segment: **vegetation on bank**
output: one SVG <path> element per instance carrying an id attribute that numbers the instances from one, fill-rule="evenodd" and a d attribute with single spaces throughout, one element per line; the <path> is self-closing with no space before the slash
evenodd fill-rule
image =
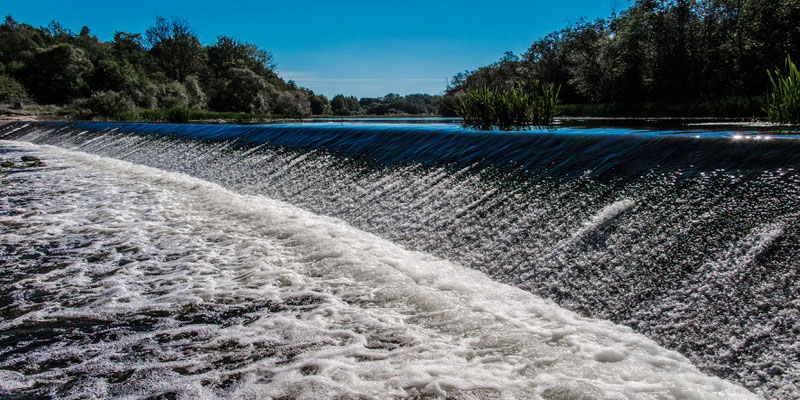
<path id="1" fill-rule="evenodd" d="M 47 27 L 36 27 L 18 22 L 8 15 L 0 27 L 0 104 L 8 104 L 9 114 L 21 115 L 30 109 L 42 110 L 42 106 L 52 106 L 50 111 L 69 119 L 109 119 L 159 121 L 180 121 L 188 119 L 212 119 L 233 116 L 237 119 L 302 118 L 314 115 L 348 115 L 375 114 L 436 115 L 439 97 L 421 94 L 404 96 L 392 94 L 383 97 L 357 99 L 340 95 L 331 99 L 278 77 L 273 54 L 255 45 L 220 35 L 212 45 L 203 45 L 187 21 L 176 18 L 167 19 L 159 17 L 143 34 L 117 31 L 111 41 L 101 41 L 85 26 L 76 34 L 53 20 Z"/>
<path id="2" fill-rule="evenodd" d="M 502 130 L 521 130 L 533 127 L 547 127 L 552 125 L 556 112 L 558 101 L 559 90 L 552 85 L 536 85 L 537 90 L 532 93 L 527 93 L 524 89 L 518 88 L 507 90 L 480 88 L 467 91 L 465 95 L 458 98 L 454 110 L 457 115 L 463 119 L 463 124 L 467 127 L 482 130 L 491 130 L 495 128 Z"/>
<path id="3" fill-rule="evenodd" d="M 9 15 L 0 26 L 0 115 L 52 115 L 60 118 L 135 121 L 229 120 L 250 121 L 278 118 L 300 119 L 310 116 L 399 116 L 428 115 L 457 116 L 463 100 L 480 90 L 496 93 L 537 93 L 541 81 L 560 89 L 559 115 L 610 117 L 726 117 L 743 119 L 764 118 L 797 123 L 797 79 L 774 69 L 789 55 L 800 55 L 800 1 L 790 0 L 635 0 L 629 8 L 598 21 L 583 20 L 535 41 L 521 56 L 508 52 L 495 64 L 454 75 L 443 96 L 389 94 L 383 97 L 359 99 L 339 94 L 331 99 L 278 77 L 273 54 L 255 45 L 224 36 L 205 46 L 185 20 L 156 18 L 155 24 L 142 33 L 116 32 L 111 41 L 101 41 L 85 26 L 76 34 L 54 21 L 44 28 L 17 22 Z M 521 110 L 512 94 L 504 106 L 511 121 Z"/>
<path id="4" fill-rule="evenodd" d="M 772 89 L 767 98 L 767 104 L 765 109 L 771 122 L 777 122 L 795 124 L 800 124 L 800 72 L 788 56 L 785 61 L 786 73 L 782 75 L 781 70 L 777 68 L 772 72 L 768 72 L 769 77 Z"/>
<path id="5" fill-rule="evenodd" d="M 745 97 L 735 97 L 712 100 L 705 100 L 678 102 L 623 102 L 588 104 L 559 104 L 559 115 L 570 117 L 631 117 L 635 118 L 642 117 L 668 118 L 695 117 L 729 118 L 743 120 L 749 120 L 764 114 L 764 95 Z"/>
<path id="6" fill-rule="evenodd" d="M 459 98 L 471 90 L 483 88 L 505 90 L 516 88 L 532 91 L 539 82 L 547 82 L 561 88 L 562 116 L 655 116 L 765 118 L 764 96 L 771 84 L 765 71 L 782 64 L 787 54 L 800 55 L 800 2 L 793 0 L 636 0 L 629 8 L 608 18 L 591 21 L 583 20 L 537 40 L 521 56 L 508 52 L 496 63 L 454 75 L 442 100 L 444 112 L 455 117 L 454 107 Z"/>

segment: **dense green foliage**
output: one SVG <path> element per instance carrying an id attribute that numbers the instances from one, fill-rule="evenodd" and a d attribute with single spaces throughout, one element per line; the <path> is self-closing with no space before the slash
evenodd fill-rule
<path id="1" fill-rule="evenodd" d="M 526 129 L 532 126 L 543 127 L 552 125 L 558 102 L 559 91 L 551 85 L 536 85 L 534 93 L 526 93 L 524 89 L 513 88 L 509 90 L 481 88 L 468 90 L 465 95 L 458 98 L 454 110 L 457 115 L 462 118 L 466 127 L 482 130 L 491 130 L 495 128 L 502 130 L 517 130 Z"/>
<path id="2" fill-rule="evenodd" d="M 188 23 L 182 19 L 157 17 L 155 23 L 143 34 L 118 31 L 110 42 L 101 41 L 85 26 L 77 35 L 54 21 L 46 27 L 36 27 L 15 21 L 9 15 L 0 26 L 0 103 L 30 102 L 65 106 L 78 118 L 121 119 L 177 122 L 202 116 L 213 118 L 228 115 L 240 119 L 260 119 L 279 116 L 297 119 L 312 115 L 358 115 L 366 113 L 385 114 L 435 114 L 438 96 L 412 95 L 396 101 L 396 95 L 387 95 L 388 108 L 363 108 L 354 97 L 337 96 L 333 102 L 309 89 L 298 87 L 292 81 L 286 82 L 276 74 L 273 54 L 252 44 L 221 36 L 211 46 L 204 46 Z"/>
<path id="3" fill-rule="evenodd" d="M 0 75 L 0 102 L 5 102 L 10 103 L 28 101 L 28 95 L 24 86 L 14 79 L 6 75 Z"/>
<path id="4" fill-rule="evenodd" d="M 456 97 L 469 90 L 483 87 L 506 90 L 517 87 L 531 90 L 536 82 L 549 82 L 561 87 L 562 102 L 569 104 L 607 104 L 606 109 L 627 109 L 625 105 L 653 103 L 660 104 L 651 115 L 660 115 L 660 111 L 686 109 L 687 115 L 704 116 L 702 112 L 710 112 L 714 115 L 738 114 L 726 106 L 737 102 L 747 106 L 742 112 L 759 112 L 760 107 L 750 107 L 750 98 L 762 97 L 770 84 L 764 71 L 782 62 L 786 55 L 800 53 L 800 0 L 636 0 L 628 9 L 607 19 L 592 21 L 582 20 L 573 25 L 539 39 L 520 57 L 508 52 L 495 64 L 455 75 L 442 102 L 451 106 L 441 108 L 445 111 L 451 109 Z M 709 105 L 699 110 L 679 106 L 688 104 Z M 575 109 L 591 111 L 592 107 Z"/>
<path id="5" fill-rule="evenodd" d="M 335 96 L 331 100 L 331 105 L 332 111 L 335 115 L 344 116 L 355 115 L 359 115 L 364 113 L 358 101 L 355 97 L 351 96 L 346 97 L 340 94 Z"/>
<path id="6" fill-rule="evenodd" d="M 787 57 L 785 63 L 787 72 L 783 75 L 780 70 L 776 68 L 774 74 L 768 71 L 768 75 L 772 86 L 772 90 L 768 96 L 766 110 L 770 121 L 795 124 L 800 124 L 800 72 L 792 61 L 790 57 Z"/>
<path id="7" fill-rule="evenodd" d="M 254 113 L 288 112 L 292 117 L 310 115 L 309 92 L 279 78 L 271 54 L 250 43 L 242 43 L 221 35 L 213 46 L 203 46 L 191 27 L 184 20 L 159 18 L 144 34 L 117 32 L 112 41 L 102 42 L 85 27 L 77 35 L 53 21 L 48 27 L 35 27 L 14 21 L 9 15 L 0 27 L 0 78 L 4 83 L 0 101 L 30 98 L 40 104 L 67 105 L 82 117 L 112 116 L 141 109 L 164 110 L 164 113 L 151 113 L 172 121 L 184 120 L 188 109 Z M 301 103 L 288 108 L 286 98 Z"/>
<path id="8" fill-rule="evenodd" d="M 171 107 L 165 111 L 165 117 L 166 121 L 174 123 L 184 123 L 189 121 L 190 114 L 188 108 L 184 105 L 177 105 L 172 107 Z"/>
<path id="9" fill-rule="evenodd" d="M 385 96 L 376 98 L 360 98 L 359 103 L 365 114 L 372 115 L 432 115 L 438 113 L 439 102 L 440 96 L 435 96 L 424 94 L 413 94 L 405 96 L 401 96 L 397 94 L 391 93 Z"/>

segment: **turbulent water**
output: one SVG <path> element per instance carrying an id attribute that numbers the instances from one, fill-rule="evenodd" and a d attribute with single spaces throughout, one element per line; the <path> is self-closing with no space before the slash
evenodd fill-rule
<path id="1" fill-rule="evenodd" d="M 800 199 L 800 139 L 728 133 L 563 129 L 548 132 L 493 134 L 461 131 L 448 126 L 295 125 L 250 127 L 101 124 L 11 124 L 0 129 L 4 159 L 35 153 L 47 166 L 13 171 L 2 180 L 0 206 L 0 393 L 7 397 L 151 397 L 418 398 L 427 397 L 581 399 L 586 398 L 746 398 L 754 396 L 718 376 L 769 398 L 797 398 L 800 394 L 800 286 L 798 278 Z"/>

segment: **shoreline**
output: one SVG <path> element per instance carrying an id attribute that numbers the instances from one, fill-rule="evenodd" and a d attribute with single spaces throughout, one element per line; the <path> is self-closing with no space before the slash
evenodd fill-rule
<path id="1" fill-rule="evenodd" d="M 563 127 L 657 129 L 704 130 L 712 129 L 745 130 L 763 133 L 800 134 L 800 127 L 759 120 L 748 120 L 733 118 L 699 117 L 586 117 L 562 116 L 555 119 L 554 128 Z M 61 116 L 51 115 L 18 115 L 0 114 L 0 125 L 23 122 L 41 123 L 50 122 L 83 123 L 158 124 L 236 125 L 306 124 L 319 123 L 374 123 L 395 124 L 399 123 L 416 124 L 437 123 L 456 124 L 460 122 L 458 118 L 433 116 L 348 116 L 343 118 L 332 116 L 322 116 L 300 119 L 255 119 L 251 120 L 233 119 L 206 119 L 190 120 L 184 123 L 149 121 L 134 121 L 112 120 L 107 121 L 69 120 Z"/>

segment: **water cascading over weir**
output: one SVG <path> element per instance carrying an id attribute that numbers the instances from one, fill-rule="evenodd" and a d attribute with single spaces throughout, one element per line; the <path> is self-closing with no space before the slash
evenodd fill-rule
<path id="1" fill-rule="evenodd" d="M 261 195 L 344 221 L 357 228 L 416 251 L 425 252 L 483 272 L 499 282 L 514 285 L 588 317 L 604 319 L 624 325 L 689 358 L 702 371 L 736 382 L 768 398 L 793 398 L 800 393 L 800 199 L 800 139 L 777 135 L 767 136 L 730 132 L 560 128 L 549 131 L 495 133 L 466 131 L 447 125 L 296 124 L 258 126 L 74 123 L 15 123 L 0 127 L 0 139 L 50 145 L 186 174 L 243 194 Z"/>

